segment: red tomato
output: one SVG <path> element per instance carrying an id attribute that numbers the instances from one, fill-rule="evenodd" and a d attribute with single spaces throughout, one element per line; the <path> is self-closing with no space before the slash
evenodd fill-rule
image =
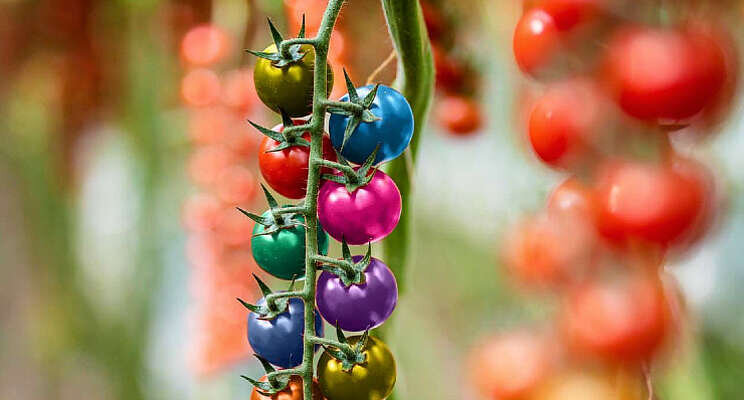
<path id="1" fill-rule="evenodd" d="M 449 95 L 440 100 L 436 108 L 435 114 L 440 125 L 444 127 L 448 132 L 456 136 L 465 136 L 474 133 L 482 126 L 483 118 L 479 103 L 466 97 L 455 95 Z"/>
<path id="2" fill-rule="evenodd" d="M 187 73 L 183 78 L 181 84 L 181 93 L 184 103 L 190 106 L 201 107 L 212 104 L 218 99 L 220 92 L 220 82 L 218 76 L 214 71 L 207 69 L 194 69 Z"/>
<path id="3" fill-rule="evenodd" d="M 230 206 L 243 205 L 250 202 L 255 196 L 257 187 L 257 183 L 253 175 L 249 169 L 240 165 L 236 165 L 225 169 L 218 175 L 215 184 L 217 193 L 220 198 L 225 204 Z"/>
<path id="4" fill-rule="evenodd" d="M 553 355 L 549 345 L 545 339 L 539 335 L 529 332 L 517 331 L 493 337 L 486 340 L 473 348 L 469 363 L 469 368 L 472 380 L 477 389 L 487 398 L 504 400 L 521 399 L 533 390 L 546 376 L 553 364 Z"/>
<path id="5" fill-rule="evenodd" d="M 532 2 L 534 6 L 543 10 L 552 16 L 559 31 L 567 31 L 596 17 L 600 12 L 606 0 L 537 0 Z"/>
<path id="6" fill-rule="evenodd" d="M 214 227 L 216 218 L 221 207 L 220 203 L 214 196 L 207 194 L 196 194 L 188 197 L 183 205 L 182 214 L 182 222 L 185 228 L 190 231 L 199 232 L 209 231 Z"/>
<path id="7" fill-rule="evenodd" d="M 530 114 L 528 125 L 529 139 L 533 149 L 539 158 L 546 163 L 555 167 L 569 167 L 589 157 L 601 117 L 600 103 L 601 98 L 593 84 L 582 80 L 575 80 L 556 85 L 547 91 L 534 105 Z"/>
<path id="8" fill-rule="evenodd" d="M 578 218 L 582 218 L 588 222 L 593 221 L 596 215 L 596 206 L 594 196 L 592 190 L 576 178 L 572 177 L 565 180 L 553 190 L 548 199 L 547 204 L 547 208 L 550 213 L 564 213 L 576 215 Z"/>
<path id="9" fill-rule="evenodd" d="M 600 170 L 595 190 L 597 202 L 597 222 L 600 233 L 608 239 L 619 242 L 645 241 L 662 245 L 669 245 L 681 238 L 693 228 L 703 213 L 706 200 L 705 185 L 698 176 L 689 174 L 673 164 L 664 164 L 621 161 L 607 163 Z"/>
<path id="10" fill-rule="evenodd" d="M 560 215 L 542 214 L 535 217 L 529 218 L 508 233 L 504 241 L 503 254 L 503 259 L 508 269 L 521 283 L 537 286 L 553 286 L 566 284 L 577 279 L 585 270 L 591 266 L 591 257 L 595 241 L 594 232 L 591 225 L 585 221 L 572 215 Z"/>
<path id="11" fill-rule="evenodd" d="M 303 146 L 295 146 L 276 152 L 268 152 L 280 144 L 269 137 L 264 137 L 259 148 L 259 167 L 262 175 L 271 188 L 283 196 L 294 199 L 298 199 L 304 197 L 306 193 L 309 153 L 311 148 Z M 323 155 L 324 159 L 335 161 L 336 157 L 329 136 L 323 134 Z M 310 142 L 310 135 L 307 131 L 302 137 Z M 283 130 L 282 126 L 278 126 L 273 129 L 277 131 Z M 296 126 L 304 121 L 295 121 Z M 329 173 L 325 169 L 322 173 Z"/>
<path id="12" fill-rule="evenodd" d="M 435 67 L 436 81 L 436 86 L 441 89 L 449 91 L 457 91 L 462 87 L 465 81 L 465 71 L 463 67 L 448 55 L 446 51 L 436 44 L 432 44 L 432 50 Z"/>
<path id="13" fill-rule="evenodd" d="M 575 288 L 568 293 L 564 307 L 561 321 L 564 334 L 569 345 L 578 355 L 596 357 L 609 361 L 632 364 L 648 361 L 660 346 L 665 338 L 669 317 L 669 308 L 662 285 L 656 276 L 633 275 L 618 280 L 587 283 Z"/>
<path id="14" fill-rule="evenodd" d="M 188 125 L 188 133 L 191 140 L 194 144 L 201 145 L 209 145 L 221 143 L 226 138 L 231 127 L 232 119 L 227 110 L 222 107 L 209 107 L 207 108 L 193 110 L 190 114 Z"/>
<path id="15" fill-rule="evenodd" d="M 518 23 L 514 33 L 513 44 L 513 48 L 516 61 L 519 67 L 523 72 L 534 75 L 546 66 L 553 56 L 560 43 L 558 29 L 554 20 L 548 13 L 541 9 L 533 9 L 524 14 Z"/>
<path id="16" fill-rule="evenodd" d="M 269 397 L 262 395 L 254 388 L 251 394 L 250 400 L 301 400 L 304 398 L 303 393 L 303 382 L 301 376 L 293 375 L 290 379 L 288 386 L 283 390 Z M 313 400 L 322 400 L 324 399 L 316 380 L 313 380 L 312 390 L 313 396 Z M 260 379 L 262 381 L 267 381 L 265 376 Z"/>
<path id="17" fill-rule="evenodd" d="M 640 119 L 668 123 L 689 118 L 702 111 L 717 99 L 726 79 L 726 61 L 724 52 L 710 36 L 697 34 L 689 31 L 654 28 L 636 28 L 623 30 L 609 43 L 606 64 L 606 73 L 609 84 L 621 108 L 630 115 Z"/>
<path id="18" fill-rule="evenodd" d="M 223 30 L 211 25 L 199 25 L 188 31 L 184 37 L 181 44 L 181 55 L 186 62 L 196 65 L 205 66 L 213 64 L 221 60 L 229 53 L 230 41 L 228 36 Z"/>
<path id="19" fill-rule="evenodd" d="M 444 35 L 448 30 L 446 21 L 442 14 L 437 7 L 425 1 L 421 1 L 421 6 L 422 12 L 428 35 L 431 41 L 436 41 Z"/>

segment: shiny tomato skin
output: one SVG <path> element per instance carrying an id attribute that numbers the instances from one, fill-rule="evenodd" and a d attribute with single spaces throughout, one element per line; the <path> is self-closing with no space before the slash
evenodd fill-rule
<path id="1" fill-rule="evenodd" d="M 337 326 L 345 331 L 359 332 L 368 329 L 373 329 L 384 323 L 392 313 L 397 303 L 398 291 L 395 277 L 390 269 L 379 259 L 372 257 L 370 263 L 364 271 L 364 283 L 345 286 L 338 276 L 328 271 L 323 271 L 318 279 L 316 295 L 316 303 L 321 316 L 332 325 Z M 353 262 L 359 262 L 363 257 L 359 255 L 353 257 Z"/>
<path id="2" fill-rule="evenodd" d="M 708 37 L 679 29 L 647 28 L 628 28 L 619 33 L 609 42 L 605 68 L 608 83 L 619 105 L 626 113 L 635 118 L 652 121 L 673 121 L 684 120 L 694 116 L 716 101 L 726 80 L 726 59 L 723 50 Z"/>
<path id="3" fill-rule="evenodd" d="M 570 177 L 565 180 L 552 191 L 548 198 L 547 205 L 547 209 L 549 213 L 567 214 L 572 214 L 589 222 L 593 221 L 596 217 L 596 207 L 594 193 L 591 188 L 575 177 Z"/>
<path id="4" fill-rule="evenodd" d="M 291 117 L 301 117 L 312 113 L 313 89 L 313 75 L 315 56 L 314 48 L 309 45 L 302 45 L 305 56 L 300 60 L 283 67 L 275 67 L 271 60 L 259 58 L 254 68 L 254 79 L 255 89 L 262 102 L 269 108 L 278 113 L 282 109 Z M 327 89 L 329 93 L 333 85 L 333 74 L 329 64 L 327 68 Z M 263 51 L 272 54 L 277 51 L 276 46 L 272 44 Z"/>
<path id="5" fill-rule="evenodd" d="M 574 80 L 555 85 L 536 101 L 531 111 L 528 124 L 528 135 L 532 148 L 537 156 L 548 165 L 555 167 L 570 167 L 583 160 L 587 159 L 590 154 L 600 115 L 599 105 L 600 97 L 592 84 L 582 80 Z"/>
<path id="6" fill-rule="evenodd" d="M 480 105 L 474 100 L 462 96 L 452 95 L 441 99 L 436 107 L 436 117 L 440 124 L 446 131 L 454 136 L 467 136 L 476 132 L 483 125 L 483 118 Z"/>
<path id="7" fill-rule="evenodd" d="M 290 280 L 294 278 L 303 278 L 305 271 L 305 228 L 299 225 L 285 228 L 271 234 L 259 235 L 267 229 L 264 225 L 256 223 L 253 230 L 254 236 L 251 240 L 251 248 L 255 261 L 263 270 L 280 279 Z M 326 254 L 329 246 L 328 235 L 318 225 L 318 246 L 320 254 Z M 297 215 L 293 218 L 299 223 L 304 223 L 304 217 Z M 270 211 L 266 210 L 261 217 L 270 217 Z"/>
<path id="8" fill-rule="evenodd" d="M 345 185 L 330 181 L 324 181 L 321 185 L 318 196 L 318 215 L 320 224 L 326 232 L 338 241 L 344 240 L 350 245 L 360 245 L 378 241 L 382 239 L 393 231 L 399 222 L 402 208 L 401 194 L 393 180 L 381 170 L 377 170 L 368 184 L 349 193 Z"/>
<path id="9" fill-rule="evenodd" d="M 542 9 L 536 8 L 525 13 L 517 24 L 513 39 L 513 48 L 515 59 L 520 69 L 524 72 L 531 75 L 535 75 L 549 63 L 560 43 L 558 29 L 552 17 Z"/>
<path id="10" fill-rule="evenodd" d="M 264 137 L 260 145 L 258 158 L 259 166 L 262 175 L 271 188 L 287 198 L 298 199 L 305 197 L 306 192 L 310 147 L 302 146 L 293 146 L 277 152 L 269 152 L 280 143 L 268 137 Z M 324 134 L 322 140 L 323 158 L 327 160 L 336 161 L 336 156 L 328 136 Z M 306 132 L 302 136 L 305 140 L 311 141 L 310 133 Z M 278 126 L 273 129 L 278 130 L 284 129 Z"/>
<path id="11" fill-rule="evenodd" d="M 317 374 L 322 393 L 329 400 L 382 400 L 388 397 L 392 391 L 397 377 L 395 359 L 386 344 L 378 339 L 370 336 L 364 351 L 366 355 L 366 363 L 353 366 L 352 370 L 348 372 L 343 371 L 341 363 L 325 352 L 321 355 L 317 368 Z M 360 336 L 349 338 L 350 344 L 356 344 Z"/>
<path id="12" fill-rule="evenodd" d="M 569 347 L 578 355 L 623 364 L 634 365 L 649 360 L 661 346 L 667 334 L 670 315 L 669 307 L 662 284 L 656 277 L 639 274 L 611 281 L 589 282 L 574 288 L 567 294 L 561 318 L 561 326 Z"/>
<path id="13" fill-rule="evenodd" d="M 268 320 L 260 319 L 258 314 L 250 312 L 247 318 L 247 334 L 250 345 L 254 352 L 276 366 L 283 368 L 292 368 L 301 364 L 303 356 L 304 315 L 304 304 L 302 300 L 297 298 L 290 298 L 286 311 L 272 319 Z M 315 329 L 316 335 L 323 336 L 323 324 L 316 310 L 315 315 Z M 262 298 L 257 302 L 257 306 L 263 306 L 266 300 Z"/>
<path id="14" fill-rule="evenodd" d="M 301 377 L 297 375 L 291 376 L 287 387 L 283 390 L 270 396 L 265 396 L 259 393 L 256 388 L 252 389 L 250 400 L 304 400 L 303 391 L 303 381 Z M 312 400 L 324 400 L 318 384 L 317 380 L 313 380 L 312 389 Z M 262 381 L 266 381 L 266 375 L 259 380 Z"/>
<path id="15" fill-rule="evenodd" d="M 595 18 L 601 11 L 603 4 L 606 0 L 537 0 L 531 3 L 535 7 L 542 9 L 553 17 L 559 31 L 568 31 Z"/>
<path id="16" fill-rule="evenodd" d="M 597 204 L 597 224 L 599 232 L 606 238 L 621 243 L 625 242 L 642 241 L 659 244 L 664 246 L 672 244 L 694 228 L 705 208 L 706 197 L 704 184 L 695 177 L 678 170 L 672 165 L 641 162 L 618 161 L 608 163 L 601 167 L 595 189 Z"/>

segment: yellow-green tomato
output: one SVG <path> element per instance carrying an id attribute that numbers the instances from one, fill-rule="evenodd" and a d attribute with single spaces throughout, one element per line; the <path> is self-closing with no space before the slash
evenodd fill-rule
<path id="1" fill-rule="evenodd" d="M 289 63 L 281 67 L 275 66 L 275 62 L 260 57 L 257 61 L 254 70 L 254 80 L 256 92 L 264 104 L 276 112 L 280 112 L 280 107 L 291 117 L 301 117 L 312 113 L 313 87 L 313 81 L 315 57 L 314 48 L 310 45 L 301 45 L 299 52 L 306 54 L 300 60 Z M 327 90 L 329 93 L 333 85 L 333 74 L 330 66 L 327 66 Z M 264 49 L 265 53 L 276 53 L 277 47 L 273 44 Z"/>
<path id="2" fill-rule="evenodd" d="M 323 353 L 318 364 L 317 371 L 319 384 L 324 395 L 329 400 L 383 400 L 391 394 L 396 381 L 396 364 L 392 354 L 386 344 L 373 337 L 369 337 L 364 350 L 366 357 L 366 363 L 354 365 L 349 372 L 342 370 L 342 363 L 334 358 L 327 352 Z M 360 336 L 349 338 L 349 343 L 353 345 L 358 341 Z"/>

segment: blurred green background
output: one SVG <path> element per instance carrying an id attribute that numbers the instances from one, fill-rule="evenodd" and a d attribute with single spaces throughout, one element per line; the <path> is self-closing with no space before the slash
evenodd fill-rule
<path id="1" fill-rule="evenodd" d="M 252 387 L 238 375 L 260 376 L 260 366 L 245 356 L 205 374 L 196 372 L 191 360 L 202 325 L 193 323 L 194 287 L 200 284 L 185 254 L 187 235 L 181 225 L 181 204 L 195 189 L 187 174 L 187 161 L 192 149 L 187 135 L 189 114 L 178 95 L 185 68 L 179 54 L 180 39 L 191 26 L 209 21 L 227 31 L 236 42 L 220 68 L 226 70 L 247 66 L 253 61 L 243 56 L 242 47 L 262 47 L 269 39 L 262 22 L 267 14 L 287 28 L 281 1 L 210 0 L 0 0 L 0 7 L 0 295 L 0 398 L 7 399 L 185 399 L 246 399 Z M 389 341 L 399 363 L 399 399 L 478 398 L 468 383 L 464 362 L 474 341 L 502 328 L 545 319 L 555 299 L 525 295 L 514 291 L 499 270 L 496 252 L 502 230 L 523 213 L 537 209 L 560 177 L 538 164 L 523 145 L 514 113 L 516 92 L 523 81 L 511 58 L 511 31 L 522 7 L 515 1 L 471 1 L 456 3 L 463 46 L 489 43 L 476 52 L 487 122 L 476 136 L 453 138 L 431 123 L 421 139 L 413 199 L 409 197 L 414 218 L 412 254 L 406 273 L 407 288 L 394 315 Z M 744 278 L 744 197 L 741 193 L 744 173 L 741 101 L 738 97 L 724 130 L 696 152 L 715 169 L 728 195 L 726 216 L 703 244 L 671 268 L 681 283 L 693 323 L 689 343 L 664 371 L 659 387 L 661 399 L 737 399 L 744 391 L 744 299 L 739 291 Z M 377 1 L 351 0 L 344 12 L 345 44 L 358 54 L 347 62 L 360 81 L 387 56 L 390 46 Z M 741 6 L 731 1 L 732 14 L 741 19 Z M 359 18 L 372 11 L 377 18 Z"/>

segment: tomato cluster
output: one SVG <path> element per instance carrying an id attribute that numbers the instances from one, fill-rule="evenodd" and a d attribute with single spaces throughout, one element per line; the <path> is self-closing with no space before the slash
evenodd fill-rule
<path id="1" fill-rule="evenodd" d="M 254 292 L 251 273 L 258 269 L 250 253 L 250 236 L 252 224 L 233 211 L 235 206 L 252 206 L 256 200 L 257 174 L 250 161 L 256 156 L 255 148 L 256 140 L 244 125 L 243 119 L 260 117 L 261 110 L 255 107 L 258 101 L 254 88 L 251 69 L 226 69 L 222 67 L 231 51 L 233 39 L 224 29 L 212 24 L 202 24 L 189 29 L 180 42 L 180 54 L 185 70 L 180 89 L 181 96 L 187 112 L 187 134 L 193 150 L 187 160 L 188 176 L 198 190 L 187 198 L 182 207 L 182 222 L 188 233 L 187 256 L 194 269 L 190 278 L 194 297 L 194 312 L 198 328 L 195 336 L 194 368 L 201 373 L 208 373 L 247 356 L 250 350 L 239 330 L 242 324 L 242 308 L 233 301 L 234 297 Z"/>
<path id="2" fill-rule="evenodd" d="M 459 27 L 453 14 L 449 7 L 453 7 L 453 3 L 436 0 L 422 0 L 421 5 L 424 19 L 430 40 L 436 75 L 436 88 L 442 97 L 437 100 L 434 110 L 436 120 L 440 126 L 453 136 L 465 136 L 472 135 L 480 130 L 484 122 L 484 117 L 479 97 L 479 76 L 478 71 L 468 57 L 462 54 L 463 46 L 455 41 Z"/>
<path id="3" fill-rule="evenodd" d="M 248 341 L 268 373 L 262 381 L 254 381 L 253 398 L 302 398 L 298 375 L 282 382 L 275 368 L 312 370 L 313 366 L 304 364 L 304 353 L 311 340 L 323 341 L 324 350 L 317 365 L 317 383 L 313 383 L 313 392 L 329 400 L 382 399 L 391 394 L 396 378 L 395 360 L 384 342 L 367 334 L 390 318 L 397 302 L 398 292 L 394 275 L 382 260 L 371 257 L 371 243 L 381 240 L 395 229 L 401 214 L 401 195 L 394 181 L 376 167 L 401 155 L 410 142 L 413 132 L 413 113 L 405 97 L 395 89 L 382 85 L 354 87 L 348 75 L 343 71 L 348 94 L 326 106 L 313 103 L 318 94 L 313 92 L 316 79 L 314 46 L 294 43 L 281 50 L 284 39 L 270 22 L 274 43 L 262 52 L 250 52 L 258 57 L 253 77 L 258 98 L 270 109 L 281 115 L 283 123 L 270 130 L 250 121 L 256 130 L 265 136 L 259 147 L 258 166 L 269 188 L 263 187 L 269 208 L 259 216 L 240 209 L 246 221 L 253 221 L 251 252 L 258 267 L 275 278 L 292 281 L 287 292 L 273 292 L 256 275 L 256 280 L 264 296 L 254 304 L 241 302 L 249 311 L 247 318 Z M 306 292 L 293 291 L 294 282 L 307 277 L 306 267 L 323 269 L 317 282 L 304 282 L 304 286 L 317 285 L 314 299 L 305 298 Z M 268 188 L 292 200 L 317 195 L 317 202 L 304 201 L 296 205 L 280 206 Z M 330 113 L 327 135 L 314 122 L 319 107 Z M 327 257 L 330 236 L 342 243 L 342 259 Z M 338 342 L 324 340 L 322 319 L 336 327 Z M 315 301 L 315 326 L 309 330 L 304 323 L 309 301 Z M 366 255 L 352 255 L 348 245 L 369 245 Z M 317 217 L 317 232 L 307 235 L 310 216 Z M 325 98 L 333 84 L 330 64 L 328 70 Z M 308 240 L 314 240 L 316 254 L 307 254 Z M 323 149 L 319 158 L 311 149 L 318 144 Z M 303 37 L 307 27 L 302 22 L 297 37 Z M 344 331 L 363 333 L 346 339 Z"/>
<path id="4" fill-rule="evenodd" d="M 549 196 L 545 209 L 516 223 L 505 235 L 500 257 L 506 270 L 522 289 L 550 291 L 561 299 L 553 327 L 543 332 L 523 331 L 492 337 L 473 349 L 474 382 L 485 394 L 498 399 L 561 399 L 565 398 L 640 399 L 648 396 L 641 378 L 680 328 L 681 296 L 671 276 L 664 271 L 665 264 L 701 239 L 714 220 L 718 202 L 713 174 L 702 164 L 679 151 L 685 138 L 678 131 L 707 133 L 728 103 L 736 60 L 722 27 L 712 28 L 712 19 L 701 14 L 695 22 L 639 23 L 633 10 L 634 2 L 603 0 L 529 0 L 513 34 L 515 64 L 531 79 L 546 84 L 532 96 L 524 121 L 525 141 L 542 163 L 567 175 Z M 577 66 L 576 58 L 588 61 Z M 686 7 L 682 2 L 671 7 Z"/>

